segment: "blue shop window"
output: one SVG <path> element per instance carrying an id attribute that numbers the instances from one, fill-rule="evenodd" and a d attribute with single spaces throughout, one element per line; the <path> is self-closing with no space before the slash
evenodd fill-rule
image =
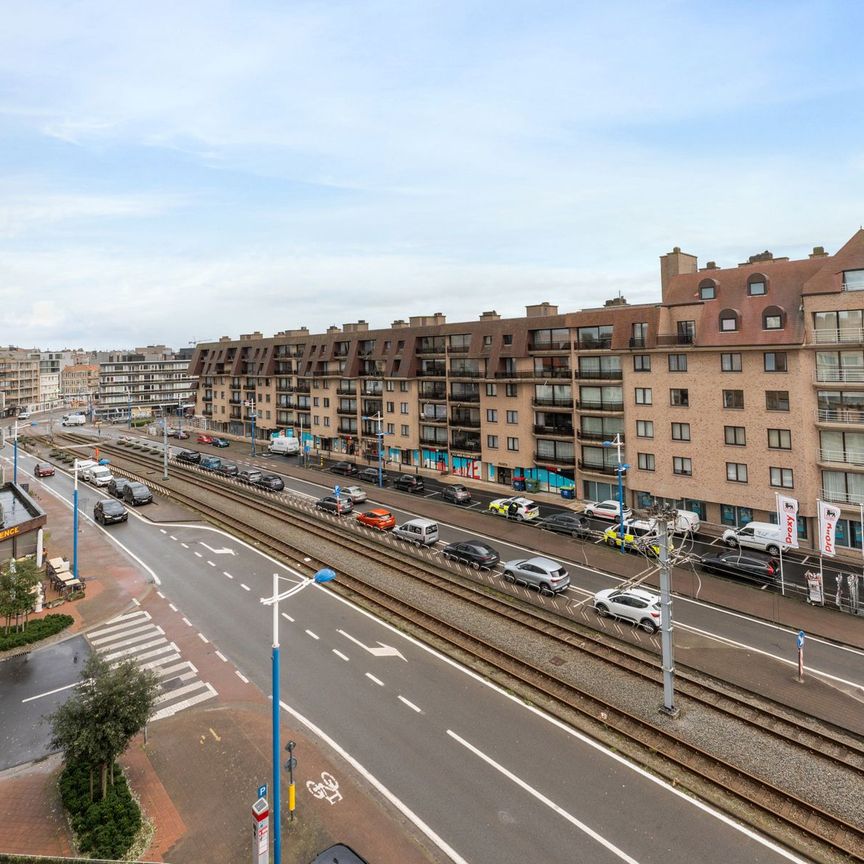
<path id="1" fill-rule="evenodd" d="M 650 493 L 642 491 L 635 491 L 634 493 L 637 508 L 647 509 L 653 506 L 655 499 Z"/>
<path id="2" fill-rule="evenodd" d="M 808 536 L 808 532 L 807 521 L 805 517 L 798 515 L 797 520 L 798 525 L 797 527 L 799 540 L 803 539 L 806 540 Z M 778 524 L 778 518 L 776 512 L 772 511 L 769 515 L 768 521 L 773 524 Z M 860 526 L 859 528 L 859 536 L 860 534 Z"/>
<path id="3" fill-rule="evenodd" d="M 845 519 L 838 520 L 836 531 L 836 545 L 860 549 L 862 542 L 862 538 L 861 523 L 852 521 Z"/>
<path id="4" fill-rule="evenodd" d="M 753 522 L 752 509 L 747 507 L 736 507 L 732 505 L 721 504 L 721 520 L 722 524 L 734 527 L 741 527 L 751 521 Z"/>

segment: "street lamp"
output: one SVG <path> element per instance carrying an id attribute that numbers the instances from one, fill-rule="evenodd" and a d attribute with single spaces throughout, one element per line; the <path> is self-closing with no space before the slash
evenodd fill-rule
<path id="1" fill-rule="evenodd" d="M 280 733 L 279 729 L 280 687 L 279 628 L 279 602 L 294 595 L 311 584 L 322 584 L 335 579 L 335 572 L 329 568 L 323 568 L 315 573 L 312 580 L 306 579 L 280 595 L 278 587 L 279 574 L 273 573 L 273 597 L 260 599 L 262 604 L 272 606 L 273 611 L 272 622 L 272 680 L 271 687 L 272 709 L 273 802 L 273 836 L 274 864 L 281 864 L 281 822 L 280 781 Z"/>
<path id="2" fill-rule="evenodd" d="M 617 462 L 616 473 L 618 477 L 619 526 L 619 531 L 620 549 L 621 553 L 625 553 L 624 534 L 624 507 L 623 484 L 623 474 L 630 466 L 622 462 L 622 444 L 620 431 L 612 441 L 602 441 L 602 447 L 616 447 L 617 453 Z"/>

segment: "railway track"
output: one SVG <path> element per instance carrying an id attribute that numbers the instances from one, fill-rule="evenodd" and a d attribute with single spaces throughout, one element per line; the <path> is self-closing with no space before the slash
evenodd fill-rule
<path id="1" fill-rule="evenodd" d="M 494 670 L 498 678 L 518 683 L 521 690 L 543 696 L 545 700 L 596 725 L 598 721 L 637 749 L 662 756 L 668 768 L 654 768 L 680 783 L 683 774 L 703 797 L 706 785 L 725 791 L 718 802 L 741 818 L 740 808 L 722 802 L 730 796 L 747 805 L 749 821 L 786 844 L 791 842 L 815 860 L 829 862 L 864 855 L 864 835 L 861 824 L 841 817 L 686 739 L 669 723 L 659 724 L 582 689 L 547 667 L 530 661 L 477 634 L 477 628 L 456 627 L 452 616 L 422 609 L 354 573 L 340 569 L 340 586 L 368 605 Z M 612 667 L 619 674 L 633 675 L 656 686 L 660 675 L 657 656 L 639 647 L 616 642 L 578 620 L 585 607 L 570 607 L 552 613 L 540 599 L 532 603 L 517 598 L 492 577 L 428 554 L 424 560 L 406 545 L 343 518 L 313 512 L 313 505 L 296 495 L 262 492 L 174 462 L 175 470 L 168 494 L 184 503 L 293 562 L 309 553 L 277 536 L 270 522 L 284 523 L 286 514 L 353 556 L 362 555 L 397 572 L 403 581 L 406 575 L 487 617 L 496 625 L 480 629 L 484 634 L 499 631 L 501 620 L 555 646 L 548 656 L 576 650 Z M 807 717 L 679 666 L 676 671 L 679 696 L 704 709 L 722 713 L 806 754 L 810 758 L 849 773 L 860 785 L 864 771 L 864 745 L 841 729 L 824 729 Z M 133 465 L 131 472 L 152 485 L 148 472 L 161 470 L 161 457 L 100 441 L 100 449 Z M 74 444 L 96 443 L 82 435 L 63 436 Z M 238 521 L 238 503 L 251 515 Z M 312 560 L 308 565 L 315 569 L 329 562 Z M 206 504 L 195 491 L 207 494 Z"/>

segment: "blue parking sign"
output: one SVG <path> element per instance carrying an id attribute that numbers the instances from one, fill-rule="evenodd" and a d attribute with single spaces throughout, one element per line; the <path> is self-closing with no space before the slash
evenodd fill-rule
<path id="1" fill-rule="evenodd" d="M 268 788 L 266 784 L 258 786 L 257 799 L 266 798 L 267 794 L 267 790 Z"/>
<path id="2" fill-rule="evenodd" d="M 805 640 L 805 632 L 803 631 L 799 631 L 796 637 L 796 645 L 799 650 L 803 648 Z"/>

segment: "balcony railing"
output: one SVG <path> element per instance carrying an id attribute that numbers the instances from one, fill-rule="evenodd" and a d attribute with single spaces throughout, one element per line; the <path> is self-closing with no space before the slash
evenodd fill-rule
<path id="1" fill-rule="evenodd" d="M 346 424 L 340 423 L 338 427 L 338 431 L 343 434 L 357 435 L 357 427 L 353 425 Z"/>
<path id="2" fill-rule="evenodd" d="M 481 428 L 481 422 L 479 418 L 467 418 L 454 416 L 450 418 L 450 425 L 455 427 L 464 428 Z"/>
<path id="3" fill-rule="evenodd" d="M 841 368 L 829 367 L 827 368 L 817 368 L 814 375 L 815 382 L 820 383 L 860 383 L 864 382 L 864 368 Z"/>
<path id="4" fill-rule="evenodd" d="M 536 368 L 530 373 L 532 378 L 541 380 L 552 379 L 568 379 L 572 377 L 573 371 L 568 368 L 558 367 L 547 367 L 545 368 Z"/>
<path id="5" fill-rule="evenodd" d="M 432 446 L 441 449 L 447 449 L 447 441 L 428 436 L 421 434 L 419 438 L 421 445 Z"/>
<path id="6" fill-rule="evenodd" d="M 454 378 L 478 378 L 485 377 L 485 373 L 478 370 L 459 370 L 451 368 L 449 372 L 449 377 Z"/>
<path id="7" fill-rule="evenodd" d="M 839 328 L 823 328 L 813 329 L 814 343 L 823 344 L 847 343 L 856 344 L 864 342 L 864 328 L 860 327 L 843 327 Z"/>
<path id="8" fill-rule="evenodd" d="M 817 421 L 826 423 L 864 424 L 864 411 L 850 408 L 824 409 L 817 409 Z"/>
<path id="9" fill-rule="evenodd" d="M 349 387 L 339 386 L 336 391 L 338 395 L 347 396 L 355 396 L 357 391 L 355 387 Z"/>
<path id="10" fill-rule="evenodd" d="M 470 349 L 470 345 L 466 345 L 454 346 L 450 345 L 448 349 L 448 353 L 452 354 L 457 353 L 467 353 Z"/>
<path id="11" fill-rule="evenodd" d="M 420 391 L 419 396 L 420 400 L 439 401 L 445 401 L 447 397 L 446 394 L 446 390 Z"/>
<path id="12" fill-rule="evenodd" d="M 493 379 L 502 380 L 512 380 L 532 378 L 534 377 L 533 371 L 519 371 L 515 370 L 498 371 L 494 372 Z"/>
<path id="13" fill-rule="evenodd" d="M 534 460 L 535 464 L 545 465 L 549 464 L 554 465 L 565 465 L 572 466 L 576 464 L 576 458 L 574 453 L 570 455 L 559 453 L 553 455 L 534 452 Z"/>
<path id="14" fill-rule="evenodd" d="M 577 436 L 579 440 L 598 441 L 610 441 L 614 439 L 616 433 L 590 432 L 579 430 Z M 625 435 L 622 431 L 620 434 L 620 439 L 622 443 L 625 441 Z"/>
<path id="15" fill-rule="evenodd" d="M 553 426 L 543 425 L 534 425 L 533 430 L 535 435 L 546 435 L 558 437 L 574 437 L 574 427 L 571 425 L 557 425 Z"/>
<path id="16" fill-rule="evenodd" d="M 576 378 L 582 379 L 599 380 L 621 380 L 623 377 L 623 369 L 596 369 L 592 370 L 579 368 L 574 373 Z"/>
<path id="17" fill-rule="evenodd" d="M 639 348 L 646 348 L 647 338 L 645 337 L 630 337 L 628 344 L 628 347 L 632 349 Z"/>
<path id="18" fill-rule="evenodd" d="M 584 350 L 607 349 L 611 348 L 612 337 L 610 336 L 599 338 L 582 336 L 578 341 L 577 346 L 578 350 Z"/>
<path id="19" fill-rule="evenodd" d="M 356 416 L 357 412 L 357 407 L 349 408 L 337 407 L 337 414 L 343 416 Z"/>
<path id="20" fill-rule="evenodd" d="M 589 462 L 579 459 L 578 464 L 579 470 L 608 475 L 617 475 L 617 465 L 606 465 L 601 463 Z"/>
<path id="21" fill-rule="evenodd" d="M 446 425 L 448 421 L 446 416 L 420 416 L 420 423 L 427 424 Z"/>
<path id="22" fill-rule="evenodd" d="M 424 369 L 418 370 L 417 375 L 418 378 L 442 378 L 446 377 L 446 370 L 442 368 L 440 369 Z"/>
<path id="23" fill-rule="evenodd" d="M 453 439 L 451 442 L 451 450 L 474 453 L 478 453 L 482 451 L 482 446 L 479 439 Z"/>
<path id="24" fill-rule="evenodd" d="M 623 411 L 623 402 L 600 401 L 588 400 L 580 400 L 576 402 L 576 409 L 584 411 L 595 411 L 618 412 Z"/>
<path id="25" fill-rule="evenodd" d="M 418 345 L 415 350 L 416 355 L 441 355 L 445 354 L 445 350 L 444 346 L 438 347 L 420 346 Z"/>
<path id="26" fill-rule="evenodd" d="M 656 344 L 658 347 L 673 346 L 681 346 L 696 345 L 696 339 L 695 333 L 676 333 L 672 334 L 658 334 L 656 338 Z"/>
<path id="27" fill-rule="evenodd" d="M 569 351 L 573 345 L 571 341 L 543 341 L 539 342 L 530 342 L 527 349 L 532 352 L 565 351 Z"/>
<path id="28" fill-rule="evenodd" d="M 851 493 L 834 491 L 822 488 L 820 494 L 820 499 L 827 502 L 858 507 L 864 503 L 864 494 Z"/>
<path id="29" fill-rule="evenodd" d="M 841 463 L 858 467 L 864 467 L 864 451 L 842 451 L 820 448 L 819 455 L 820 461 L 827 462 Z"/>
<path id="30" fill-rule="evenodd" d="M 532 400 L 532 404 L 537 407 L 564 409 L 568 409 L 572 410 L 574 406 L 574 399 L 560 399 L 536 397 Z"/>
<path id="31" fill-rule="evenodd" d="M 451 393 L 448 400 L 455 403 L 479 403 L 480 399 L 479 393 L 475 394 L 455 394 Z"/>

